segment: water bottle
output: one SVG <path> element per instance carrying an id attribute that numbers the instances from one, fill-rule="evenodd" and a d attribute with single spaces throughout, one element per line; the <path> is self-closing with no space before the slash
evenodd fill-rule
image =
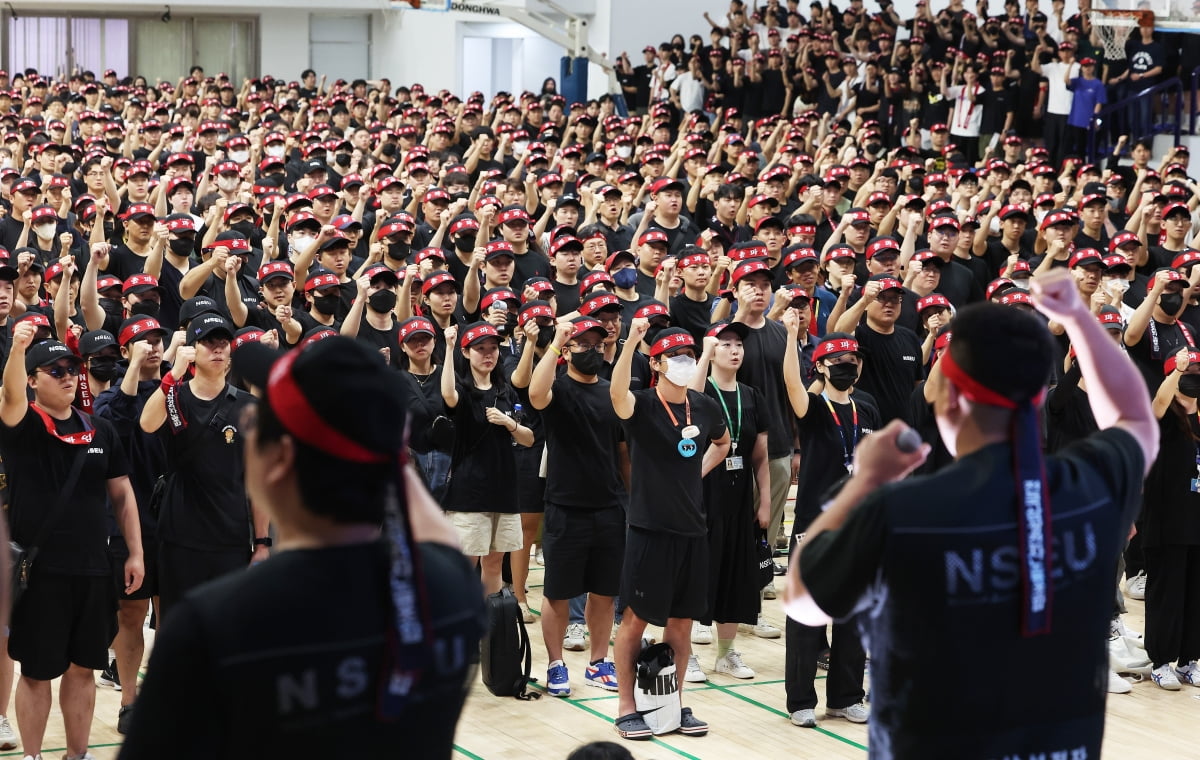
<path id="1" fill-rule="evenodd" d="M 523 407 L 520 403 L 513 404 L 513 411 L 508 415 L 519 424 L 523 423 Z"/>

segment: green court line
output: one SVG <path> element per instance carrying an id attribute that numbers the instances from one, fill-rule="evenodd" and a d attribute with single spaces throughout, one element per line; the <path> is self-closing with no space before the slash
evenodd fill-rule
<path id="1" fill-rule="evenodd" d="M 790 719 L 790 714 L 757 701 L 724 687 L 714 684 L 713 688 L 743 701 L 761 708 L 786 719 Z M 831 737 L 850 745 L 865 751 L 869 748 L 861 744 L 819 726 L 813 729 L 809 729 Z"/>
<path id="2" fill-rule="evenodd" d="M 122 746 L 120 742 L 116 743 L 110 743 L 89 745 L 88 749 L 99 748 L 109 748 Z M 6 757 L 23 756 L 24 752 L 20 750 L 10 752 L 0 753 L 0 757 Z M 42 750 L 43 755 L 47 753 L 66 752 L 68 748 L 51 748 Z"/>
<path id="3" fill-rule="evenodd" d="M 453 748 L 456 752 L 465 756 L 471 760 L 485 760 L 480 756 L 475 754 L 455 744 Z"/>
<path id="4" fill-rule="evenodd" d="M 699 760 L 701 759 L 663 741 L 657 737 L 651 737 L 651 742 L 689 760 Z M 602 719 L 611 724 L 613 723 L 613 719 L 606 715 L 595 710 L 589 706 L 576 702 L 575 706 L 593 715 Z"/>

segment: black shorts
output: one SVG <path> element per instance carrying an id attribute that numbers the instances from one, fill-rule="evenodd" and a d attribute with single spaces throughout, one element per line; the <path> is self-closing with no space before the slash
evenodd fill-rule
<path id="1" fill-rule="evenodd" d="M 251 555 L 248 548 L 243 550 L 202 551 L 164 542 L 159 546 L 159 609 L 158 613 L 160 621 L 165 618 L 171 606 L 179 601 L 191 590 L 203 584 L 232 572 L 248 569 Z"/>
<path id="2" fill-rule="evenodd" d="M 639 618 L 657 626 L 665 626 L 669 618 L 696 619 L 704 615 L 707 607 L 708 567 L 708 536 L 688 537 L 644 530 L 630 526 L 627 534 L 620 595 L 623 603 L 634 611 Z"/>
<path id="3" fill-rule="evenodd" d="M 158 546 L 156 540 L 143 542 L 144 578 L 140 587 L 131 594 L 125 595 L 124 563 L 128 557 L 128 549 L 123 536 L 111 536 L 109 540 L 108 549 L 114 587 L 118 600 L 146 600 L 158 595 Z"/>
<path id="4" fill-rule="evenodd" d="M 621 574 L 625 545 L 626 519 L 624 509 L 618 506 L 595 510 L 565 508 L 547 502 L 542 541 L 545 564 L 544 597 L 554 600 L 567 600 L 586 592 L 615 597 L 620 589 Z"/>
<path id="5" fill-rule="evenodd" d="M 116 599 L 110 579 L 104 576 L 73 576 L 39 573 L 35 570 L 31 575 L 28 587 L 13 610 L 8 650 L 11 658 L 21 664 L 21 674 L 37 680 L 51 681 L 65 673 L 71 664 L 95 670 L 108 666 L 108 648 L 116 633 Z"/>

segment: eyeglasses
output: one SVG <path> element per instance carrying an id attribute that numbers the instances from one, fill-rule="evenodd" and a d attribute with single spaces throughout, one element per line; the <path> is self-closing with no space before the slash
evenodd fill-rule
<path id="1" fill-rule="evenodd" d="M 882 305 L 889 305 L 894 306 L 900 304 L 903 299 L 899 296 L 880 296 L 875 300 Z"/>
<path id="2" fill-rule="evenodd" d="M 81 370 L 80 365 L 73 363 L 68 364 L 56 364 L 48 368 L 43 367 L 39 367 L 38 370 L 44 372 L 55 379 L 61 379 L 68 376 L 73 377 L 79 377 Z"/>

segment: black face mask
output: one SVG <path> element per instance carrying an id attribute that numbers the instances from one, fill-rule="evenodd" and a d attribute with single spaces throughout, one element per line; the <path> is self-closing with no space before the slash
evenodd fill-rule
<path id="1" fill-rule="evenodd" d="M 397 302 L 397 295 L 394 291 L 388 290 L 380 290 L 370 295 L 368 299 L 368 304 L 371 309 L 379 313 L 387 313 L 393 310 Z"/>
<path id="2" fill-rule="evenodd" d="M 853 385 L 857 378 L 858 374 L 858 368 L 855 364 L 849 363 L 843 363 L 825 367 L 828 374 L 828 382 L 836 389 L 840 391 L 846 391 Z"/>
<path id="3" fill-rule="evenodd" d="M 159 314 L 161 306 L 159 302 L 146 300 L 148 301 L 141 301 L 133 305 L 130 309 L 130 314 L 140 316 L 142 315 L 157 318 Z"/>
<path id="4" fill-rule="evenodd" d="M 1184 395 L 1193 398 L 1200 397 L 1200 375 L 1190 374 L 1185 374 L 1180 379 L 1178 385 L 1179 392 Z"/>
<path id="5" fill-rule="evenodd" d="M 882 149 L 882 143 L 869 143 L 864 146 L 867 152 L 872 155 L 877 155 Z"/>
<path id="6" fill-rule="evenodd" d="M 390 243 L 387 253 L 388 258 L 398 261 L 402 261 L 407 259 L 411 252 L 411 244 L 403 242 Z"/>
<path id="7" fill-rule="evenodd" d="M 313 296 L 313 308 L 321 314 L 328 316 L 336 314 L 340 300 L 339 296 Z"/>
<path id="8" fill-rule="evenodd" d="M 508 312 L 504 323 L 496 328 L 499 334 L 506 336 L 514 334 L 518 321 L 517 315 Z"/>
<path id="9" fill-rule="evenodd" d="M 474 236 L 464 235 L 455 237 L 454 241 L 454 245 L 457 251 L 463 253 L 468 253 L 474 250 L 476 240 Z"/>
<path id="10" fill-rule="evenodd" d="M 338 154 L 335 158 L 335 162 L 337 166 L 345 168 L 350 165 L 351 158 L 351 154 Z"/>
<path id="11" fill-rule="evenodd" d="M 106 140 L 106 146 L 111 150 L 115 151 L 120 149 L 123 142 L 121 138 L 110 138 Z"/>
<path id="12" fill-rule="evenodd" d="M 178 256 L 187 257 L 193 253 L 196 241 L 183 238 L 168 241 L 172 253 Z"/>
<path id="13" fill-rule="evenodd" d="M 397 150 L 397 146 L 392 143 L 386 143 L 382 146 L 381 151 L 383 155 L 391 157 L 395 155 Z"/>
<path id="14" fill-rule="evenodd" d="M 99 298 L 99 304 L 107 316 L 119 319 L 123 318 L 124 314 L 124 308 L 118 299 L 106 298 Z"/>
<path id="15" fill-rule="evenodd" d="M 579 372 L 585 375 L 593 376 L 598 374 L 604 364 L 604 355 L 601 349 L 597 348 L 571 354 L 570 361 L 571 365 Z"/>
<path id="16" fill-rule="evenodd" d="M 1165 293 L 1159 296 L 1159 304 L 1163 311 L 1169 315 L 1174 316 L 1179 312 L 1183 305 L 1183 295 L 1180 293 Z"/>
<path id="17" fill-rule="evenodd" d="M 545 348 L 552 340 L 555 332 L 553 326 L 541 327 L 536 338 L 536 345 L 540 348 Z"/>
<path id="18" fill-rule="evenodd" d="M 116 377 L 117 371 L 117 361 L 115 357 L 96 356 L 89 360 L 89 373 L 99 381 L 106 382 L 112 381 Z"/>
<path id="19" fill-rule="evenodd" d="M 248 241 L 251 240 L 253 234 L 257 229 L 253 222 L 249 221 L 241 221 L 230 225 L 230 229 L 243 235 Z"/>

